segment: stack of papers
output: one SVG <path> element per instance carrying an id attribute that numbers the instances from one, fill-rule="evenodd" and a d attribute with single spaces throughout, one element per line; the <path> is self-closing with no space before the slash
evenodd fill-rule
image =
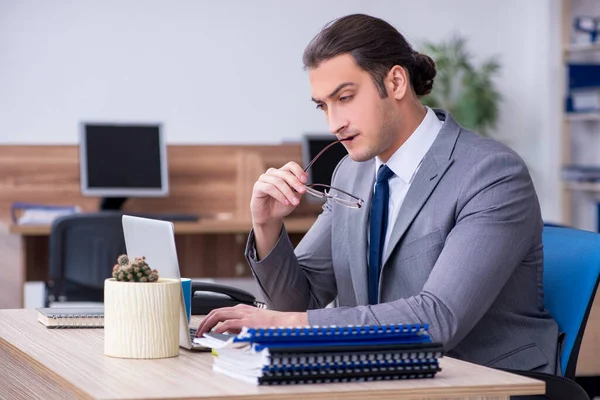
<path id="1" fill-rule="evenodd" d="M 238 336 L 206 333 L 202 339 L 197 337 L 194 341 L 212 349 L 213 359 L 213 370 L 255 385 L 361 381 L 420 378 L 433 378 L 440 370 L 438 359 L 444 355 L 441 344 L 432 342 L 427 332 L 427 325 L 407 325 L 324 327 L 308 327 L 257 329 L 245 328 Z"/>

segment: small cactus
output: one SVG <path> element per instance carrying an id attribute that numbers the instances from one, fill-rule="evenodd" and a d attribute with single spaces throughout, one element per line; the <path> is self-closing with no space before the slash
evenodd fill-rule
<path id="1" fill-rule="evenodd" d="M 118 281 L 129 282 L 156 282 L 159 277 L 157 269 L 152 270 L 147 263 L 144 256 L 140 257 L 136 257 L 132 262 L 127 255 L 122 255 L 118 257 L 117 262 L 113 268 L 113 278 Z"/>

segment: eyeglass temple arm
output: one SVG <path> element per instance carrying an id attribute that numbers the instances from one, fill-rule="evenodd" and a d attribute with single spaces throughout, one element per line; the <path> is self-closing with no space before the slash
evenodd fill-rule
<path id="1" fill-rule="evenodd" d="M 324 187 L 328 189 L 332 189 L 336 191 L 340 192 L 344 194 L 361 203 L 361 204 L 365 201 L 360 198 L 352 194 L 338 188 L 337 188 L 323 184 L 312 184 L 307 186 L 311 187 L 318 186 Z"/>
<path id="2" fill-rule="evenodd" d="M 345 140 L 347 140 L 350 138 L 346 138 L 344 139 L 338 140 L 333 142 L 328 145 L 317 154 L 309 163 L 305 168 L 304 171 L 305 173 L 314 163 L 326 150 L 332 146 Z"/>
<path id="3" fill-rule="evenodd" d="M 331 189 L 335 189 L 335 190 L 340 192 L 350 197 L 358 202 L 362 204 L 364 201 L 360 198 L 354 195 L 340 189 L 331 187 Z"/>

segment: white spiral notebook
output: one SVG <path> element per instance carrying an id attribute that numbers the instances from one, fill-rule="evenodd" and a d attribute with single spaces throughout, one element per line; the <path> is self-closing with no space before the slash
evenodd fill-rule
<path id="1" fill-rule="evenodd" d="M 88 307 L 86 308 L 35 308 L 38 312 L 38 321 L 49 328 L 103 328 L 104 324 L 104 307 Z"/>

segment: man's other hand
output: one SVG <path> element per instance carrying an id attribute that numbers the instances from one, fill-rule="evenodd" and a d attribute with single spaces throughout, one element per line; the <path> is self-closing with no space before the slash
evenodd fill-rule
<path id="1" fill-rule="evenodd" d="M 292 327 L 301 326 L 306 326 L 308 323 L 307 314 L 303 312 L 281 312 L 262 309 L 247 305 L 242 304 L 232 307 L 226 307 L 212 310 L 200 324 L 196 333 L 196 337 L 202 337 L 204 333 L 210 332 L 214 328 L 214 333 L 224 333 L 226 332 L 236 334 L 240 332 L 243 327 L 260 328 L 268 328 L 278 326 Z"/>

